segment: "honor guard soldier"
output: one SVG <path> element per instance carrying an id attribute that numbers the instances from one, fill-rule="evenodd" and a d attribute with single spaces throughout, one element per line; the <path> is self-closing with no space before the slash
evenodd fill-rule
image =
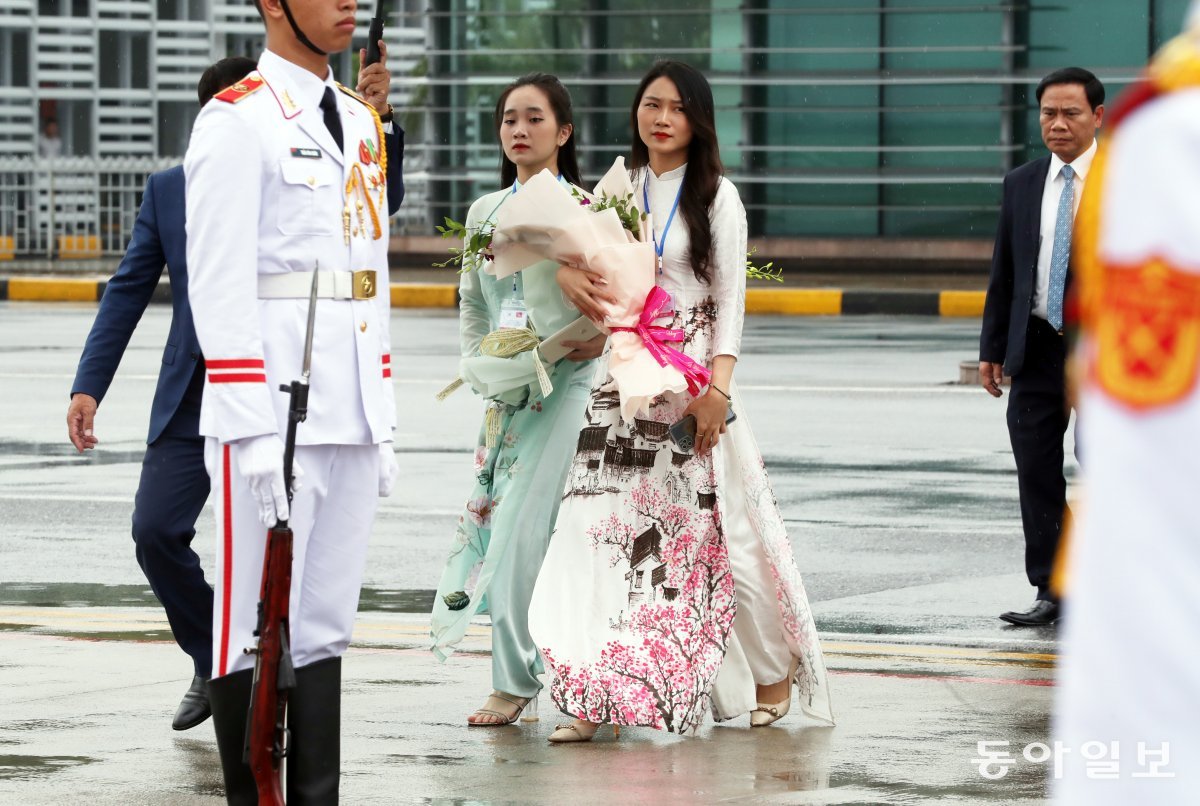
<path id="1" fill-rule="evenodd" d="M 379 496 L 389 495 L 398 472 L 392 444 L 395 416 L 389 336 L 388 232 L 384 132 L 378 114 L 367 102 L 333 80 L 327 54 L 349 47 L 355 28 L 353 0 L 262 0 L 256 3 L 267 27 L 266 48 L 255 71 L 208 103 L 196 121 L 186 159 L 189 289 L 196 330 L 208 366 L 200 419 L 217 523 L 213 671 L 209 692 L 229 803 L 257 803 L 254 780 L 242 757 L 255 658 L 243 650 L 253 647 L 267 528 L 285 520 L 294 532 L 290 606 L 290 649 L 297 680 L 288 700 L 287 795 L 292 803 L 335 803 L 338 797 L 341 657 L 351 638 L 370 532 Z M 298 427 L 295 454 L 297 485 L 290 507 L 282 471 L 289 397 L 278 390 L 300 376 L 313 275 L 318 275 L 307 419 Z"/>
<path id="2" fill-rule="evenodd" d="M 1200 147 L 1200 3 L 1192 3 L 1185 32 L 1165 45 L 1152 60 L 1144 77 L 1126 90 L 1113 110 L 1109 140 L 1097 156 L 1080 212 L 1076 236 L 1082 330 L 1076 361 L 1081 382 L 1080 423 L 1087 455 L 1079 528 L 1070 538 L 1065 577 L 1070 606 L 1057 680 L 1055 745 L 1065 748 L 1065 766 L 1054 782 L 1054 802 L 1066 806 L 1101 806 L 1195 804 L 1200 786 L 1200 726 L 1195 715 L 1200 696 L 1200 582 L 1200 522 L 1196 510 L 1197 481 L 1200 477 Z"/>

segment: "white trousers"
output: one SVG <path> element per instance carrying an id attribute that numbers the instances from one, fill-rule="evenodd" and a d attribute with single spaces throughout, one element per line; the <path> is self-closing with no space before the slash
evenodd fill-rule
<path id="1" fill-rule="evenodd" d="M 349 643 L 358 603 L 368 541 L 378 501 L 379 454 L 377 445 L 296 446 L 295 462 L 304 473 L 293 499 L 289 521 L 294 537 L 290 605 L 290 643 L 294 666 L 299 667 L 343 654 Z M 258 505 L 237 469 L 237 445 L 221 444 L 214 438 L 206 439 L 205 458 L 212 484 L 217 533 L 215 586 L 213 676 L 218 677 L 253 666 L 254 658 L 242 651 L 254 646 L 267 530 L 258 519 Z"/>
<path id="2" fill-rule="evenodd" d="M 757 705 L 756 686 L 777 684 L 788 675 L 792 654 L 785 640 L 773 574 L 761 541 L 750 520 L 741 474 L 731 443 L 718 448 L 723 467 L 721 507 L 721 521 L 734 580 L 737 609 L 726 653 L 711 692 L 714 717 L 721 721 L 752 711 Z"/>
<path id="3" fill-rule="evenodd" d="M 1200 528 L 1196 511 L 1196 480 L 1200 474 L 1200 395 L 1161 409 L 1133 410 L 1092 389 L 1082 398 L 1081 438 L 1087 452 L 1085 500 L 1069 546 L 1067 615 L 1060 646 L 1053 731 L 1055 760 L 1063 766 L 1052 782 L 1053 803 L 1063 806 L 1125 806 L 1129 804 L 1192 806 L 1200 800 L 1200 729 L 1196 712 L 1200 697 Z"/>

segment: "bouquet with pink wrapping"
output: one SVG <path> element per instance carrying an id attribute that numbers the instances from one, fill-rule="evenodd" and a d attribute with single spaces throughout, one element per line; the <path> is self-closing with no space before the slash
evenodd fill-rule
<path id="1" fill-rule="evenodd" d="M 628 421 L 647 410 L 652 399 L 665 392 L 698 392 L 709 380 L 708 370 L 670 345 L 684 340 L 684 331 L 654 324 L 658 319 L 668 322 L 675 315 L 670 295 L 655 285 L 655 251 L 652 243 L 644 238 L 652 230 L 647 216 L 630 221 L 633 192 L 622 158 L 618 158 L 590 196 L 572 193 L 547 169 L 531 179 L 499 212 L 490 247 L 495 258 L 484 269 L 499 277 L 508 276 L 546 258 L 600 275 L 617 301 L 616 305 L 605 304 L 606 314 L 600 325 L 609 333 L 609 372 L 619 391 L 622 416 Z M 637 234 L 628 229 L 624 220 L 635 225 Z"/>

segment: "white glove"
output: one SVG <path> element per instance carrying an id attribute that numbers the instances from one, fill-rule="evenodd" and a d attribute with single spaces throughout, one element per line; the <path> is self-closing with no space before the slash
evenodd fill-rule
<path id="1" fill-rule="evenodd" d="M 378 491 L 380 497 L 389 497 L 393 491 L 399 474 L 399 469 L 392 441 L 379 443 L 379 487 Z"/>
<path id="2" fill-rule="evenodd" d="M 260 519 L 266 527 L 274 527 L 278 521 L 288 520 L 289 508 L 283 473 L 284 442 L 276 435 L 270 434 L 242 439 L 235 442 L 236 459 L 239 472 L 249 485 L 253 496 L 258 501 Z M 296 476 L 300 475 L 299 467 L 294 464 L 293 471 Z"/>

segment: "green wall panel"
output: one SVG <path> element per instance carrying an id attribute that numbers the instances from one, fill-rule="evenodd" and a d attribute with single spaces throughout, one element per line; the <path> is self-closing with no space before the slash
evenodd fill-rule
<path id="1" fill-rule="evenodd" d="M 461 206 L 493 185 L 497 158 L 489 117 L 497 90 L 510 78 L 533 69 L 559 73 L 581 109 L 576 123 L 591 174 L 629 148 L 629 110 L 635 82 L 656 57 L 672 56 L 702 68 L 713 83 L 723 158 L 750 211 L 752 234 L 794 237 L 992 237 L 1002 176 L 1010 168 L 1043 153 L 1032 89 L 1042 74 L 1073 63 L 1094 70 L 1105 82 L 1110 103 L 1141 70 L 1153 50 L 1178 32 L 1189 0 L 868 0 L 658 0 L 652 4 L 610 0 L 430 0 L 430 9 L 450 16 L 437 21 L 435 48 L 450 53 L 430 57 L 431 102 L 424 134 L 426 142 L 452 147 L 431 163 L 433 216 L 464 214 Z"/>

